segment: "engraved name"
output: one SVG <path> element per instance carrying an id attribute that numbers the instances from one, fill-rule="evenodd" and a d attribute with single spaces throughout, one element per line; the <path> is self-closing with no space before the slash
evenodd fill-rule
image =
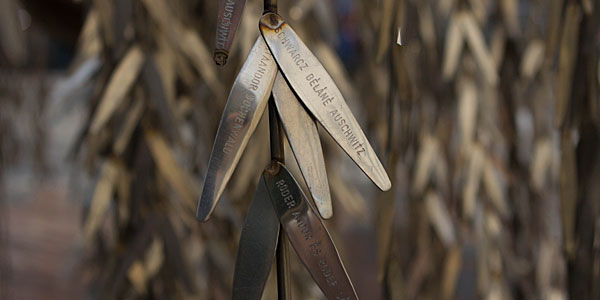
<path id="1" fill-rule="evenodd" d="M 235 3 L 234 0 L 227 0 L 224 10 L 223 18 L 221 22 L 218 27 L 217 39 L 216 44 L 217 48 L 224 49 L 227 41 L 230 30 L 231 24 L 231 20 L 233 13 Z"/>
<path id="2" fill-rule="evenodd" d="M 293 217 L 296 222 L 296 225 L 300 230 L 305 240 L 309 240 L 312 239 L 313 235 L 307 223 L 306 216 L 299 212 L 296 211 L 291 213 Z M 295 208 L 298 204 L 291 194 L 291 193 L 287 185 L 283 179 L 276 182 L 276 186 L 277 186 L 280 192 L 280 196 L 283 198 L 284 202 L 289 209 Z"/>
<path id="3" fill-rule="evenodd" d="M 337 279 L 334 275 L 334 272 L 328 263 L 327 258 L 321 247 L 322 243 L 321 240 L 314 241 L 315 239 L 307 220 L 307 215 L 297 211 L 293 211 L 292 215 L 305 240 L 313 242 L 307 245 L 311 256 L 315 257 L 321 275 L 329 286 L 339 288 Z M 290 209 L 296 207 L 298 202 L 294 199 L 285 180 L 281 179 L 275 183 L 286 206 Z M 338 290 L 336 294 L 336 299 L 345 300 L 350 300 L 343 292 Z"/>
<path id="4" fill-rule="evenodd" d="M 289 209 L 291 209 L 297 206 L 297 202 L 296 201 L 291 194 L 290 190 L 285 182 L 286 181 L 282 179 L 278 181 L 277 180 L 276 185 L 280 192 L 280 196 L 283 198 L 284 202 L 288 208 Z"/>
<path id="5" fill-rule="evenodd" d="M 229 135 L 222 149 L 223 153 L 227 154 L 231 154 L 235 146 L 247 120 L 247 117 L 255 102 L 256 96 L 253 92 L 247 90 L 245 93 L 237 114 L 234 119 L 234 122 Z M 269 56 L 263 54 L 259 62 L 258 67 L 249 83 L 248 88 L 253 91 L 257 91 L 266 71 L 267 62 L 270 61 Z"/>
<path id="6" fill-rule="evenodd" d="M 227 154 L 231 154 L 238 140 L 240 133 L 243 128 L 248 114 L 254 102 L 255 96 L 252 92 L 247 91 L 244 96 L 238 112 L 234 119 L 234 123 L 223 147 L 223 153 Z"/>
<path id="7" fill-rule="evenodd" d="M 283 45 L 286 51 L 290 56 L 294 62 L 296 66 L 301 70 L 299 71 L 304 71 L 309 66 L 306 62 L 302 57 L 298 50 L 294 45 L 292 41 L 287 37 L 285 32 L 281 31 L 281 28 L 276 28 L 275 32 Z"/>
<path id="8" fill-rule="evenodd" d="M 321 79 L 320 77 L 316 79 L 312 72 L 306 76 L 306 81 L 310 83 L 309 84 L 312 88 L 313 92 L 317 94 L 317 95 L 320 99 L 323 106 L 327 106 L 329 104 L 333 102 L 334 98 L 329 96 L 328 95 L 326 91 L 327 87 L 322 87 L 320 83 Z"/>
<path id="9" fill-rule="evenodd" d="M 329 112 L 329 113 L 340 128 L 342 132 L 358 155 L 365 152 L 365 149 L 353 132 L 351 127 L 347 123 L 344 117 L 336 110 L 334 110 Z"/>
<path id="10" fill-rule="evenodd" d="M 329 266 L 327 262 L 326 257 L 322 257 L 319 261 L 319 269 L 321 273 L 321 274 L 326 280 L 327 284 L 333 287 L 337 286 L 337 281 L 333 275 L 333 272 Z M 319 256 L 322 252 L 321 247 L 321 243 L 322 242 L 318 241 L 309 245 L 310 252 L 312 256 Z"/>
<path id="11" fill-rule="evenodd" d="M 249 88 L 254 91 L 257 91 L 260 83 L 266 71 L 267 63 L 269 60 L 270 62 L 270 56 L 263 54 L 259 62 L 257 70 L 254 74 L 252 79 L 250 82 Z"/>
<path id="12" fill-rule="evenodd" d="M 336 296 L 336 300 L 348 300 L 352 299 L 350 297 L 346 297 L 344 293 L 345 292 L 339 292 Z"/>
<path id="13" fill-rule="evenodd" d="M 338 282 L 334 275 L 334 272 L 328 264 L 326 257 L 324 256 L 318 260 L 318 264 L 321 274 L 325 279 L 325 280 L 329 286 L 334 287 L 338 287 Z M 309 245 L 310 252 L 312 256 L 320 256 L 322 253 L 321 246 L 321 242 L 317 241 Z M 336 299 L 345 300 L 351 299 L 345 295 L 344 291 L 337 291 L 336 295 Z"/>
<path id="14" fill-rule="evenodd" d="M 305 240 L 309 240 L 313 237 L 312 233 L 307 225 L 306 218 L 306 216 L 301 214 L 300 212 L 293 212 L 292 215 L 293 215 L 296 222 L 297 226 L 301 231 L 302 234 L 305 239 Z"/>
<path id="15" fill-rule="evenodd" d="M 334 120 L 353 148 L 359 156 L 364 154 L 366 150 L 363 145 L 359 140 L 346 120 L 338 111 L 337 109 L 329 110 L 329 114 Z M 308 70 L 308 65 L 295 45 L 281 28 L 278 28 L 274 30 L 279 40 L 284 47 L 285 51 L 289 54 L 293 61 L 300 71 Z M 320 100 L 322 105 L 325 107 L 334 102 L 335 97 L 329 95 L 327 92 L 328 87 L 321 83 L 321 78 L 316 76 L 312 73 L 309 73 L 305 78 L 312 90 Z"/>
<path id="16" fill-rule="evenodd" d="M 337 286 L 337 281 L 333 275 L 333 272 L 329 266 L 325 257 L 323 257 L 323 258 L 319 260 L 319 266 L 321 273 L 324 277 L 325 278 L 328 285 L 333 287 Z"/>

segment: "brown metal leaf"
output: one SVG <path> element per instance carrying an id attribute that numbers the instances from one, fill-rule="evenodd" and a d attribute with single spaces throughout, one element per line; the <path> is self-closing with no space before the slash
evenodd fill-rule
<path id="1" fill-rule="evenodd" d="M 470 218 L 474 216 L 476 202 L 482 175 L 483 168 L 485 160 L 485 155 L 480 145 L 474 143 L 468 155 L 469 159 L 466 181 L 463 190 L 463 213 Z"/>
<path id="2" fill-rule="evenodd" d="M 521 31 L 519 21 L 519 4 L 517 0 L 503 0 L 498 2 L 504 19 L 508 33 L 512 38 L 518 36 Z"/>
<path id="3" fill-rule="evenodd" d="M 381 2 L 380 18 L 377 47 L 376 62 L 381 63 L 384 57 L 389 50 L 389 46 L 391 42 L 392 38 L 392 29 L 394 9 L 394 0 L 384 0 Z"/>
<path id="4" fill-rule="evenodd" d="M 113 153 L 118 156 L 123 155 L 136 127 L 138 125 L 143 113 L 144 109 L 144 102 L 141 98 L 137 98 L 125 116 L 125 120 L 113 145 Z"/>
<path id="5" fill-rule="evenodd" d="M 15 0 L 2 0 L 0 3 L 0 49 L 2 49 L 5 56 L 9 61 L 12 64 L 16 66 L 24 63 L 27 56 L 27 45 L 24 32 L 21 28 L 17 12 L 18 12 L 18 7 Z"/>
<path id="6" fill-rule="evenodd" d="M 140 261 L 135 261 L 130 267 L 127 273 L 127 276 L 134 288 L 138 294 L 145 294 L 147 288 L 146 286 L 147 278 L 143 265 Z"/>
<path id="7" fill-rule="evenodd" d="M 489 84 L 493 86 L 497 84 L 498 80 L 498 75 L 495 62 L 487 46 L 482 32 L 477 23 L 473 14 L 467 12 L 459 13 L 459 25 L 465 37 L 466 41 L 474 55 L 475 58 L 485 78 Z"/>
<path id="8" fill-rule="evenodd" d="M 115 37 L 114 38 L 113 24 L 115 11 L 114 3 L 113 1 L 99 0 L 94 0 L 93 3 L 94 10 L 98 12 L 99 19 L 100 23 L 100 31 L 104 41 L 108 46 L 113 46 Z"/>
<path id="9" fill-rule="evenodd" d="M 545 45 L 541 40 L 536 39 L 529 42 L 522 59 L 520 68 L 521 72 L 521 76 L 527 79 L 532 79 L 534 76 L 540 69 L 544 61 Z"/>
<path id="10" fill-rule="evenodd" d="M 456 241 L 456 235 L 453 222 L 446 206 L 444 202 L 436 192 L 430 191 L 424 196 L 425 206 L 429 220 L 445 247 L 449 249 L 455 245 Z"/>
<path id="11" fill-rule="evenodd" d="M 386 276 L 393 276 L 388 272 L 394 272 L 394 270 L 389 267 L 390 260 L 394 259 L 390 254 L 392 250 L 392 241 L 394 230 L 394 226 L 395 194 L 396 187 L 393 185 L 392 190 L 382 194 L 377 200 L 377 217 L 376 221 L 377 243 L 377 276 L 378 282 L 383 283 Z"/>
<path id="12" fill-rule="evenodd" d="M 577 163 L 575 149 L 573 142 L 573 138 L 569 130 L 564 130 L 561 141 L 561 151 L 559 184 L 561 208 L 561 219 L 563 239 L 563 246 L 567 255 L 572 258 L 575 254 L 576 238 L 576 234 L 575 230 L 578 188 L 577 171 Z"/>
<path id="13" fill-rule="evenodd" d="M 420 36 L 427 50 L 428 54 L 428 60 L 430 60 L 432 64 L 437 64 L 437 45 L 436 39 L 435 24 L 432 9 L 428 2 L 424 1 L 419 1 L 417 6 L 417 10 L 419 21 Z"/>
<path id="14" fill-rule="evenodd" d="M 450 18 L 447 31 L 445 37 L 444 56 L 442 70 L 442 75 L 444 80 L 448 80 L 454 77 L 462 50 L 464 42 L 463 38 L 463 34 L 459 25 L 459 14 L 453 14 Z"/>
<path id="15" fill-rule="evenodd" d="M 560 45 L 558 65 L 558 70 L 556 88 L 556 99 L 555 118 L 554 123 L 556 127 L 561 127 L 565 124 L 565 120 L 569 106 L 571 95 L 573 76 L 578 50 L 579 29 L 581 18 L 581 9 L 578 3 L 570 2 L 567 6 L 565 14 L 565 20 Z"/>
<path id="16" fill-rule="evenodd" d="M 225 89 L 222 84 L 218 79 L 215 65 L 211 53 L 206 45 L 194 30 L 185 27 L 178 19 L 173 16 L 169 7 L 164 0 L 142 0 L 153 19 L 158 23 L 161 29 L 172 44 L 177 46 L 181 52 L 185 54 L 206 82 L 209 88 L 215 95 L 219 99 L 225 99 Z"/>
<path id="17" fill-rule="evenodd" d="M 443 272 L 442 283 L 442 299 L 449 300 L 455 298 L 455 293 L 456 285 L 461 270 L 462 258 L 462 252 L 459 246 L 450 249 L 446 254 Z"/>
<path id="18" fill-rule="evenodd" d="M 532 184 L 535 189 L 539 191 L 543 190 L 547 180 L 548 175 L 552 165 L 553 155 L 553 147 L 551 141 L 547 138 L 541 138 L 536 141 L 534 149 L 532 162 L 530 168 Z"/>
<path id="19" fill-rule="evenodd" d="M 99 31 L 100 21 L 98 12 L 94 9 L 89 11 L 84 24 L 81 30 L 78 43 L 78 52 L 77 56 L 76 61 L 83 61 L 87 59 L 87 58 L 99 56 L 103 46 Z"/>
<path id="20" fill-rule="evenodd" d="M 564 0 L 550 0 L 548 18 L 548 34 L 546 35 L 545 48 L 546 52 L 544 65 L 550 65 L 555 58 L 556 52 L 562 26 L 562 18 L 561 18 L 564 6 Z"/>
<path id="21" fill-rule="evenodd" d="M 440 14 L 445 17 L 446 16 L 448 15 L 455 4 L 456 0 L 439 0 L 437 4 L 437 7 Z"/>
<path id="22" fill-rule="evenodd" d="M 437 155 L 439 155 L 438 143 L 434 137 L 428 134 L 424 134 L 421 141 L 421 146 L 418 154 L 416 163 L 415 167 L 415 171 L 412 190 L 413 194 L 418 195 L 422 193 L 430 179 L 431 175 L 432 169 L 437 159 Z"/>
<path id="23" fill-rule="evenodd" d="M 181 38 L 178 44 L 182 52 L 186 54 L 206 82 L 208 86 L 218 99 L 225 99 L 225 89 L 222 83 L 218 78 L 216 74 L 216 69 L 209 51 L 205 44 L 195 31 L 189 29 L 183 29 L 178 34 Z"/>
<path id="24" fill-rule="evenodd" d="M 151 129 L 144 129 L 144 135 L 154 159 L 160 172 L 177 194 L 191 210 L 192 213 L 196 205 L 196 199 L 199 197 L 201 189 L 197 182 L 193 178 L 177 161 L 173 152 L 167 143 L 164 137 L 159 133 Z"/>
<path id="25" fill-rule="evenodd" d="M 504 180 L 499 176 L 501 175 L 496 168 L 493 160 L 488 156 L 486 159 L 483 172 L 483 184 L 485 188 L 486 192 L 490 199 L 492 203 L 503 217 L 510 217 L 510 210 L 505 196 L 506 194 L 506 189 L 504 184 Z"/>
<path id="26" fill-rule="evenodd" d="M 90 205 L 90 209 L 84 227 L 84 239 L 88 246 L 103 220 L 112 198 L 118 174 L 117 161 L 110 159 L 104 162 L 99 179 L 96 185 L 93 197 Z"/>
<path id="27" fill-rule="evenodd" d="M 137 78 L 145 59 L 144 54 L 139 46 L 135 45 L 131 47 L 117 66 L 111 77 L 93 117 L 89 131 L 93 135 L 98 133 L 99 131 L 111 117 L 121 103 L 123 99 L 130 90 Z"/>
<path id="28" fill-rule="evenodd" d="M 479 106 L 478 101 L 478 93 L 475 85 L 472 79 L 466 78 L 457 82 L 458 106 L 458 116 L 461 146 L 463 149 L 467 150 L 472 143 L 475 136 L 475 126 L 476 124 Z"/>
<path id="29" fill-rule="evenodd" d="M 505 55 L 506 45 L 506 39 L 507 39 L 505 30 L 501 26 L 497 26 L 493 32 L 490 44 L 490 50 L 495 63 L 496 69 L 500 69 Z"/>

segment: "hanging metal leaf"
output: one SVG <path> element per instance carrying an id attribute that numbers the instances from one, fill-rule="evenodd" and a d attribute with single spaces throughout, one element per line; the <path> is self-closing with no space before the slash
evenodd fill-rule
<path id="1" fill-rule="evenodd" d="M 254 197 L 251 203 L 243 226 L 238 249 L 233 280 L 233 286 L 232 299 L 261 299 L 263 292 L 275 255 L 279 232 L 279 220 L 272 204 L 263 175 L 259 179 Z"/>
<path id="2" fill-rule="evenodd" d="M 333 213 L 329 185 L 319 136 L 315 122 L 304 109 L 289 87 L 282 75 L 278 72 L 273 89 L 273 94 L 277 108 L 289 141 L 303 176 L 319 212 L 323 218 L 327 219 L 331 217 Z"/>
<path id="3" fill-rule="evenodd" d="M 284 76 L 295 92 L 314 116 L 332 136 L 336 141 L 361 169 L 382 191 L 390 190 L 391 184 L 386 172 L 355 118 L 345 102 L 341 93 L 330 76 L 318 60 L 292 29 L 278 14 L 268 13 L 261 17 L 260 28 L 263 36 Z"/>
<path id="4" fill-rule="evenodd" d="M 280 221 L 291 243 L 302 262 L 328 299 L 358 299 L 354 288 L 342 263 L 336 248 L 326 228 L 319 217 L 315 214 L 311 206 L 295 180 L 282 163 L 274 162 L 263 174 L 267 189 Z"/>
<path id="5" fill-rule="evenodd" d="M 197 218 L 203 221 L 207 221 L 221 196 L 240 158 L 266 107 L 267 101 L 274 82 L 277 70 L 276 64 L 262 38 L 258 37 L 250 53 L 238 75 L 231 90 L 215 139 L 201 197 L 198 204 Z"/>

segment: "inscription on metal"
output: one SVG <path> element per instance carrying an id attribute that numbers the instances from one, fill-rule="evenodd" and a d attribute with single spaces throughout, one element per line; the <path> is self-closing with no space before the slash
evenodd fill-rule
<path id="1" fill-rule="evenodd" d="M 295 180 L 286 168 L 278 162 L 274 162 L 263 174 L 267 189 L 280 221 L 293 247 L 312 277 L 328 299 L 358 299 L 353 286 L 339 257 L 337 250 L 327 230 L 321 220 L 315 213 Z"/>
<path id="2" fill-rule="evenodd" d="M 274 13 L 266 13 L 261 18 L 259 27 L 264 38 L 283 74 L 300 99 L 335 140 L 373 182 L 381 189 L 387 192 L 391 187 L 391 183 L 382 165 L 343 98 L 341 93 L 326 70 L 288 24 L 278 15 Z"/>
<path id="3" fill-rule="evenodd" d="M 321 144 L 315 121 L 307 113 L 291 90 L 279 71 L 274 82 L 273 94 L 278 111 L 292 149 L 306 183 L 314 200 L 318 210 L 322 217 L 326 219 L 330 218 L 333 213 L 330 193 Z"/>
<path id="4" fill-rule="evenodd" d="M 215 55 L 214 59 L 218 65 L 225 65 L 235 34 L 240 23 L 246 0 L 218 0 L 218 17 L 216 33 Z"/>
<path id="5" fill-rule="evenodd" d="M 221 196 L 240 158 L 266 107 L 267 102 L 277 71 L 277 66 L 262 38 L 259 37 L 253 47 L 247 59 L 237 77 L 230 93 L 219 126 L 211 154 L 202 192 L 197 211 L 197 219 L 207 221 Z"/>

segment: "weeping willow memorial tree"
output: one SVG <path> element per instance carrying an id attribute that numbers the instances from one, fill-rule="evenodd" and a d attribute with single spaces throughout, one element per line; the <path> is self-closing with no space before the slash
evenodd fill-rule
<path id="1" fill-rule="evenodd" d="M 336 217 L 326 222 L 362 299 L 596 299 L 600 298 L 600 175 L 600 1 L 588 0 L 495 0 L 407 0 L 353 1 L 279 0 L 279 10 L 332 75 L 390 175 L 393 190 L 383 193 L 373 188 L 327 135 L 321 136 Z M 96 181 L 82 224 L 90 293 L 96 299 L 229 299 L 239 234 L 259 175 L 269 160 L 268 122 L 260 122 L 210 223 L 198 223 L 194 216 L 215 133 L 231 85 L 259 32 L 257 21 L 262 12 L 262 1 L 248 0 L 227 65 L 219 67 L 213 62 L 217 1 L 190 0 L 99 0 L 83 2 L 88 8 L 72 67 L 73 72 L 86 69 L 95 88 L 88 102 L 89 118 L 69 157 L 83 166 Z M 324 299 L 296 258 L 292 257 L 292 288 L 296 299 Z M 271 277 L 263 298 L 276 298 L 275 279 Z M 14 55 L 14 49 L 4 48 L 5 55 Z"/>

